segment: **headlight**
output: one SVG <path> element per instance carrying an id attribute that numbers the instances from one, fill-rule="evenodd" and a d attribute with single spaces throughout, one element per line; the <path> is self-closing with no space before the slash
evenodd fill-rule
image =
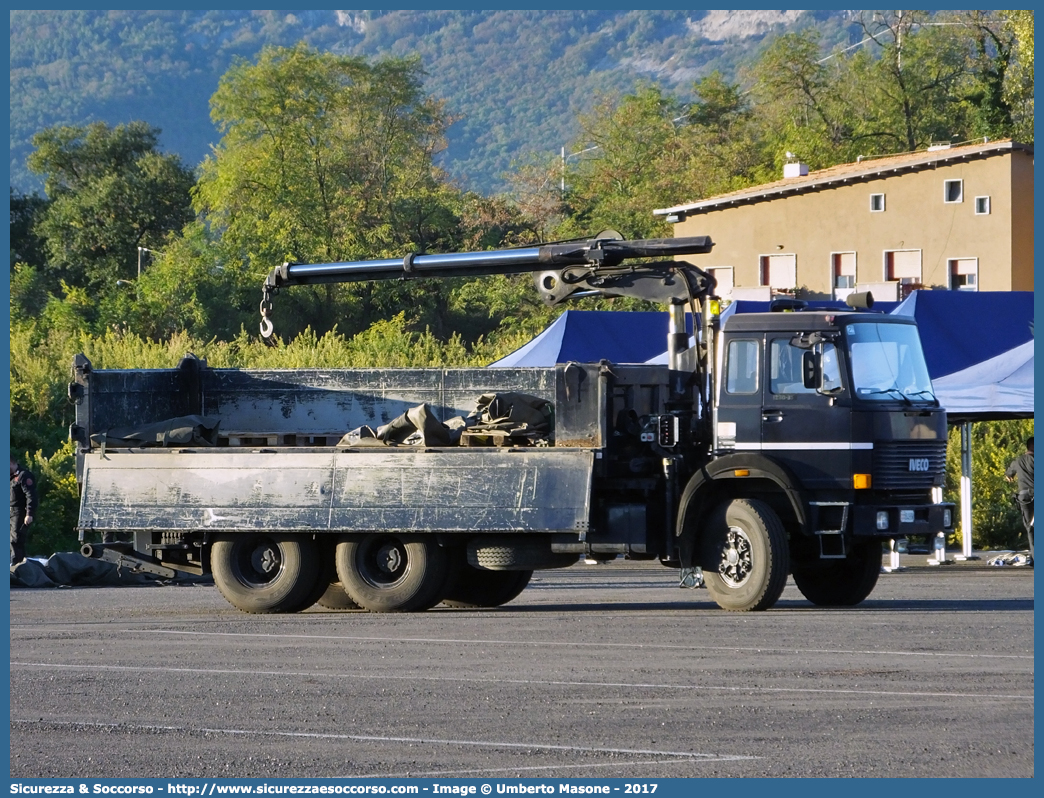
<path id="1" fill-rule="evenodd" d="M 888 511 L 878 511 L 876 515 L 876 526 L 878 530 L 887 530 L 889 525 L 888 518 Z"/>

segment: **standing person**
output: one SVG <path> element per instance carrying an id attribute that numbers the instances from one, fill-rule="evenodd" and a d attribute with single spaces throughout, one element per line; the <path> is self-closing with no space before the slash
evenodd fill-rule
<path id="1" fill-rule="evenodd" d="M 12 457 L 10 463 L 11 483 L 10 507 L 11 511 L 10 542 L 11 564 L 15 565 L 25 559 L 25 550 L 30 528 L 37 510 L 37 494 L 35 477 Z"/>
<path id="2" fill-rule="evenodd" d="M 1022 515 L 1028 538 L 1030 555 L 1033 559 L 1034 483 L 1034 470 L 1033 437 L 1026 439 L 1026 452 L 1018 456 L 1009 466 L 1005 474 L 1007 481 L 1016 481 L 1018 493 L 1017 499 Z"/>

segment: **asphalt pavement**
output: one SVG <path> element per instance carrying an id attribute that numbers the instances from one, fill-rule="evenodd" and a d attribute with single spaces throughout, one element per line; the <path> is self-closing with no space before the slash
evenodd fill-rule
<path id="1" fill-rule="evenodd" d="M 250 616 L 231 608 L 212 585 L 11 590 L 11 777 L 218 778 L 411 776 L 440 777 L 1025 777 L 1033 775 L 1033 569 L 989 567 L 984 559 L 930 566 L 926 556 L 903 555 L 905 571 L 883 574 L 872 597 L 856 608 L 822 609 L 807 603 L 790 580 L 777 606 L 761 613 L 725 613 L 703 591 L 678 588 L 676 572 L 652 563 L 620 561 L 537 573 L 520 598 L 501 608 L 477 611 L 444 608 L 404 615 L 311 609 L 298 615 Z"/>

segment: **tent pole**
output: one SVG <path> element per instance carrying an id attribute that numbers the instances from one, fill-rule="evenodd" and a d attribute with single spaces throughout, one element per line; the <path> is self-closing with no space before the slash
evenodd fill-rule
<path id="1" fill-rule="evenodd" d="M 979 559 L 972 552 L 973 523 L 972 518 L 972 450 L 971 421 L 965 421 L 960 424 L 961 444 L 961 467 L 960 490 L 962 553 L 954 559 L 962 560 Z"/>

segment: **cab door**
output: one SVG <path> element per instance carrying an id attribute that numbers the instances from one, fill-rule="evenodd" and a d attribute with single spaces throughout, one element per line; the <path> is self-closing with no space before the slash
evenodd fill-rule
<path id="1" fill-rule="evenodd" d="M 765 374 L 762 382 L 761 449 L 764 454 L 784 464 L 794 473 L 805 488 L 813 490 L 848 489 L 852 487 L 852 468 L 851 413 L 847 402 L 841 403 L 845 390 L 837 351 L 833 343 L 819 343 L 813 349 L 796 347 L 792 342 L 793 334 L 770 334 L 765 340 Z M 823 374 L 821 388 L 806 386 L 803 371 L 803 358 L 808 353 L 816 357 Z"/>
<path id="2" fill-rule="evenodd" d="M 760 451 L 762 430 L 762 387 L 764 372 L 764 334 L 752 332 L 727 337 L 724 350 L 723 378 L 719 387 L 716 421 L 717 446 L 720 450 L 749 451 Z"/>

